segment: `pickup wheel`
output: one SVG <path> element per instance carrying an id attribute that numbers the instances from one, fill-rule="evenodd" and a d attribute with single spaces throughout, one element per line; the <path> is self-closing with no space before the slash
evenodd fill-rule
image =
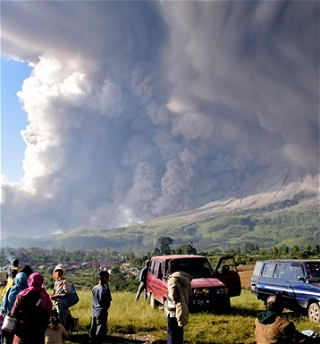
<path id="1" fill-rule="evenodd" d="M 153 294 L 150 294 L 150 304 L 151 308 L 155 309 L 157 305 L 157 301 L 155 299 Z"/>
<path id="2" fill-rule="evenodd" d="M 318 303 L 312 303 L 309 305 L 308 312 L 308 316 L 309 320 L 315 323 L 319 323 L 320 321 L 320 308 Z"/>

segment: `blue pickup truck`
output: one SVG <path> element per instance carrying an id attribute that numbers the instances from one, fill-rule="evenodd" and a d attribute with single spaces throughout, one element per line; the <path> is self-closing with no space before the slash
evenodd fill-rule
<path id="1" fill-rule="evenodd" d="M 295 312 L 307 314 L 310 321 L 316 323 L 320 323 L 320 260 L 303 260 L 293 259 L 291 260 L 277 260 L 257 261 L 251 278 L 250 285 L 251 292 L 256 295 L 258 299 L 265 301 L 270 294 L 279 293 L 283 296 L 285 307 Z"/>

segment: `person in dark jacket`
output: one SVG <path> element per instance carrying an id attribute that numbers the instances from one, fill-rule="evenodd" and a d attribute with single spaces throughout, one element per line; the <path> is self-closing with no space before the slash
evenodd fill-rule
<path id="1" fill-rule="evenodd" d="M 11 311 L 11 316 L 18 319 L 18 323 L 13 340 L 13 344 L 45 344 L 45 331 L 49 321 L 52 304 L 50 297 L 42 286 L 44 281 L 44 279 L 42 275 L 38 273 L 32 273 L 28 279 L 28 288 L 22 290 L 17 296 Z"/>
<path id="2" fill-rule="evenodd" d="M 106 271 L 100 271 L 99 276 L 99 283 L 93 287 L 92 291 L 93 299 L 93 306 L 91 319 L 91 323 L 89 333 L 89 340 L 90 344 L 101 344 L 105 342 L 107 331 L 107 325 L 108 311 L 110 307 L 112 299 L 109 287 L 108 288 L 109 277 L 109 273 Z"/>
<path id="3" fill-rule="evenodd" d="M 146 259 L 145 263 L 145 267 L 141 270 L 139 278 L 139 282 L 140 282 L 137 293 L 136 294 L 135 300 L 136 302 L 139 298 L 142 292 L 144 291 L 144 297 L 146 300 L 147 296 L 147 291 L 146 287 L 147 273 L 150 261 Z"/>
<path id="4" fill-rule="evenodd" d="M 300 332 L 296 329 L 294 324 L 281 315 L 283 311 L 284 307 L 282 298 L 280 294 L 274 294 L 267 297 L 266 306 L 267 310 L 259 312 L 257 317 L 255 320 L 255 337 L 257 344 L 302 344 L 320 343 L 320 338 L 312 338 Z"/>

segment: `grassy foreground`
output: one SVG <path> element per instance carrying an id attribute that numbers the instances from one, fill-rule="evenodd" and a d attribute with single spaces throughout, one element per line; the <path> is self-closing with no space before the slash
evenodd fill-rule
<path id="1" fill-rule="evenodd" d="M 264 305 L 262 301 L 258 301 L 248 290 L 242 290 L 241 296 L 231 299 L 232 311 L 228 314 L 211 314 L 203 313 L 190 315 L 189 324 L 185 327 L 184 338 L 186 344 L 228 343 L 239 343 L 250 344 L 255 342 L 254 337 L 254 320 L 258 310 L 264 309 Z M 121 292 L 112 294 L 113 299 L 109 314 L 108 325 L 109 343 L 151 343 L 162 344 L 166 343 L 166 319 L 162 309 L 151 309 L 149 303 L 141 298 L 138 302 L 134 302 L 134 293 Z M 72 315 L 79 318 L 80 324 L 80 328 L 78 332 L 73 334 L 70 340 L 66 341 L 67 344 L 86 343 L 88 338 L 87 334 L 90 321 L 92 302 L 91 292 L 79 291 L 80 302 L 71 308 Z M 291 313 L 287 313 L 288 318 L 295 323 L 298 330 L 309 329 L 320 331 L 319 325 L 311 323 L 305 316 L 298 317 Z"/>

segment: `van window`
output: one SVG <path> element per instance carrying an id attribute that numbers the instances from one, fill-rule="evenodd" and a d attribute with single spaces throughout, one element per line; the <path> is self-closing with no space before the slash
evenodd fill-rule
<path id="1" fill-rule="evenodd" d="M 272 277 L 275 269 L 276 263 L 266 263 L 263 268 L 262 275 L 262 276 L 267 277 Z"/>
<path id="2" fill-rule="evenodd" d="M 158 270 L 158 261 L 155 260 L 151 261 L 151 263 L 149 269 L 149 273 L 152 275 L 157 276 Z"/>
<path id="3" fill-rule="evenodd" d="M 320 262 L 311 262 L 306 264 L 307 275 L 311 275 L 315 277 L 320 277 Z"/>
<path id="4" fill-rule="evenodd" d="M 286 276 L 287 272 L 288 264 L 284 263 L 280 263 L 278 264 L 277 264 L 275 269 L 274 276 L 272 277 L 277 278 L 284 279 Z"/>
<path id="5" fill-rule="evenodd" d="M 257 276 L 260 274 L 261 269 L 263 262 L 261 261 L 257 261 L 255 265 L 254 270 L 252 275 Z"/>
<path id="6" fill-rule="evenodd" d="M 300 265 L 294 265 L 290 267 L 292 268 L 291 269 L 289 279 L 290 280 L 298 281 L 299 279 L 299 277 L 303 277 L 304 276 L 302 266 Z"/>

